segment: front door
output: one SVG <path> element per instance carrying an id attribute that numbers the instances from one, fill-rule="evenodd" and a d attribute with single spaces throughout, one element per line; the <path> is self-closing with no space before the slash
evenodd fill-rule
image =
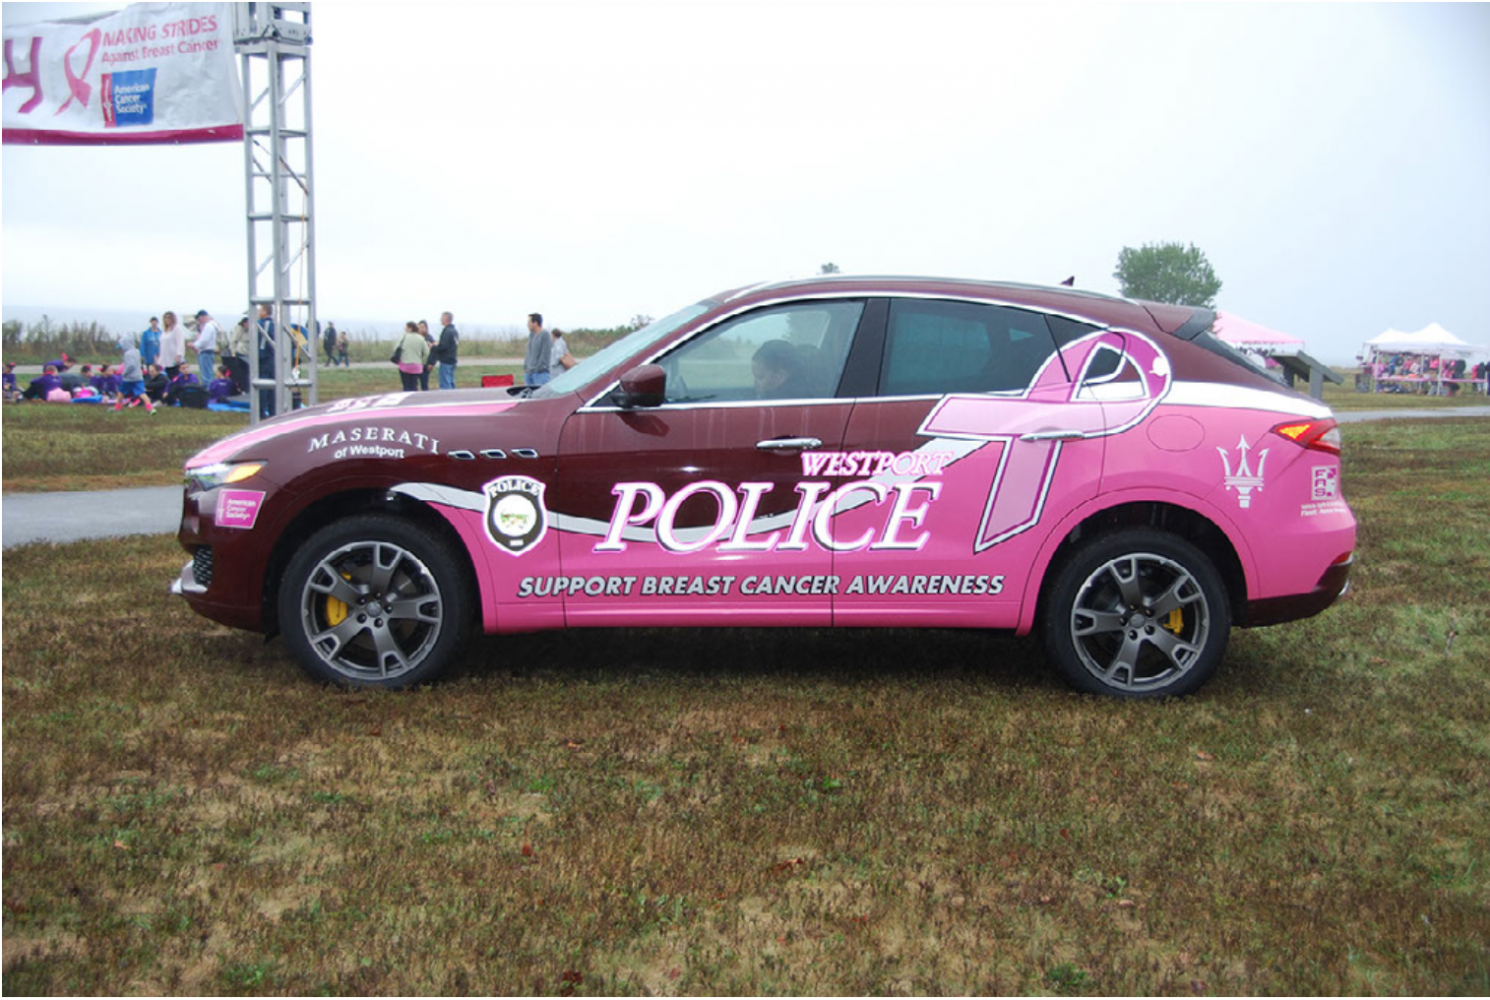
<path id="1" fill-rule="evenodd" d="M 865 308 L 860 300 L 816 300 L 760 309 L 725 319 L 656 359 L 667 374 L 664 404 L 627 410 L 613 394 L 581 408 L 567 422 L 560 442 L 559 475 L 564 495 L 551 498 L 561 533 L 562 586 L 569 625 L 642 623 L 827 625 L 834 595 L 830 521 L 817 513 L 835 489 L 832 480 L 807 474 L 817 453 L 839 450 L 853 404 L 837 396 L 846 358 Z"/>

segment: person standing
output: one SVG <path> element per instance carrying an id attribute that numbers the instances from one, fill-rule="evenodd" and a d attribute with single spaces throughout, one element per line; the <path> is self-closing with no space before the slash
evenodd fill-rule
<path id="1" fill-rule="evenodd" d="M 447 310 L 441 314 L 442 329 L 437 346 L 438 378 L 439 389 L 455 389 L 455 372 L 458 362 L 458 347 L 459 335 L 453 324 L 453 314 Z"/>
<path id="2" fill-rule="evenodd" d="M 180 324 L 174 311 L 167 311 L 162 314 L 163 325 L 159 363 L 169 378 L 174 378 L 180 373 L 180 369 L 185 359 L 185 346 L 184 327 Z"/>
<path id="3" fill-rule="evenodd" d="M 140 339 L 140 349 L 142 364 L 151 365 L 156 363 L 160 355 L 162 332 L 160 328 L 160 320 L 156 317 L 150 317 L 148 329 L 142 332 Z"/>
<path id="4" fill-rule="evenodd" d="M 429 329 L 428 322 L 421 319 L 418 323 L 418 331 L 425 340 L 430 350 L 423 369 L 419 377 L 420 391 L 428 391 L 430 371 L 433 365 L 433 356 L 437 347 L 436 342 Z"/>
<path id="5" fill-rule="evenodd" d="M 429 355 L 429 343 L 420 332 L 415 321 L 407 321 L 405 331 L 397 349 L 399 360 L 397 365 L 400 375 L 402 390 L 406 392 L 420 391 L 420 377 L 427 369 L 426 363 Z"/>
<path id="6" fill-rule="evenodd" d="M 325 351 L 328 367 L 334 366 L 337 335 L 334 322 L 328 321 L 323 336 L 323 347 Z"/>
<path id="7" fill-rule="evenodd" d="M 339 331 L 337 335 L 336 347 L 337 353 L 337 361 L 345 367 L 350 368 L 349 353 L 349 335 L 344 331 Z"/>
<path id="8" fill-rule="evenodd" d="M 276 390 L 279 380 L 276 364 L 276 334 L 272 304 L 262 303 L 258 305 L 257 332 L 258 369 L 260 380 L 269 379 L 275 386 L 258 389 L 259 415 L 262 420 L 276 415 Z"/>
<path id="9" fill-rule="evenodd" d="M 533 388 L 546 384 L 550 379 L 550 361 L 552 353 L 552 339 L 542 326 L 542 314 L 534 312 L 528 315 L 529 338 L 524 363 L 524 372 L 525 384 Z"/>
<path id="10" fill-rule="evenodd" d="M 550 374 L 557 373 L 561 374 L 576 365 L 577 361 L 569 351 L 561 330 L 555 328 L 552 332 L 553 345 L 550 357 Z"/>
<path id="11" fill-rule="evenodd" d="M 197 353 L 202 385 L 210 382 L 214 375 L 216 358 L 220 328 L 205 309 L 200 309 L 196 315 L 198 327 L 197 335 L 191 345 L 192 349 Z"/>

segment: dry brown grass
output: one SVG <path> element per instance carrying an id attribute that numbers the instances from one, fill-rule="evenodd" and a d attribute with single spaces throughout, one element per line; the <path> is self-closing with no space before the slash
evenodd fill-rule
<path id="1" fill-rule="evenodd" d="M 1034 644 L 971 633 L 714 630 L 575 632 L 477 641 L 454 681 L 408 694 L 344 693 L 309 685 L 289 663 L 281 645 L 206 623 L 163 592 L 185 556 L 166 538 L 7 550 L 4 573 L 4 987 L 7 993 L 759 993 L 1482 994 L 1490 989 L 1490 893 L 1483 822 L 1490 813 L 1490 639 L 1486 636 L 1490 589 L 1490 479 L 1483 422 L 1347 427 L 1346 491 L 1364 522 L 1356 594 L 1321 618 L 1237 635 L 1221 673 L 1198 697 L 1175 703 L 1117 703 L 1069 694 L 1037 661 Z"/>

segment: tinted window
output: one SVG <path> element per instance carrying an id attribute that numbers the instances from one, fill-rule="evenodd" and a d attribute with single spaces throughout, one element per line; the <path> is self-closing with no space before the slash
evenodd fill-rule
<path id="1" fill-rule="evenodd" d="M 686 343 L 659 361 L 667 373 L 667 401 L 671 403 L 829 398 L 835 395 L 863 308 L 862 301 L 803 302 L 761 310 L 731 319 Z"/>
<path id="2" fill-rule="evenodd" d="M 879 390 L 881 395 L 921 395 L 954 392 L 987 392 L 1026 389 L 1043 363 L 1055 353 L 1056 346 L 1044 315 L 1006 307 L 957 302 L 898 299 L 891 304 Z"/>

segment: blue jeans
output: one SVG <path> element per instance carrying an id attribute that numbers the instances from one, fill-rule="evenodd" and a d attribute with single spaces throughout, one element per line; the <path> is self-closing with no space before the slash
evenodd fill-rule
<path id="1" fill-rule="evenodd" d="M 457 364 L 441 362 L 438 365 L 438 383 L 440 389 L 455 389 L 455 375 Z"/>
<path id="2" fill-rule="evenodd" d="M 528 386 L 536 388 L 545 384 L 551 380 L 551 373 L 547 371 L 542 372 L 528 373 L 525 376 L 525 382 Z"/>
<path id="3" fill-rule="evenodd" d="M 199 354 L 199 369 L 203 385 L 210 383 L 215 377 L 215 351 L 201 351 Z"/>

